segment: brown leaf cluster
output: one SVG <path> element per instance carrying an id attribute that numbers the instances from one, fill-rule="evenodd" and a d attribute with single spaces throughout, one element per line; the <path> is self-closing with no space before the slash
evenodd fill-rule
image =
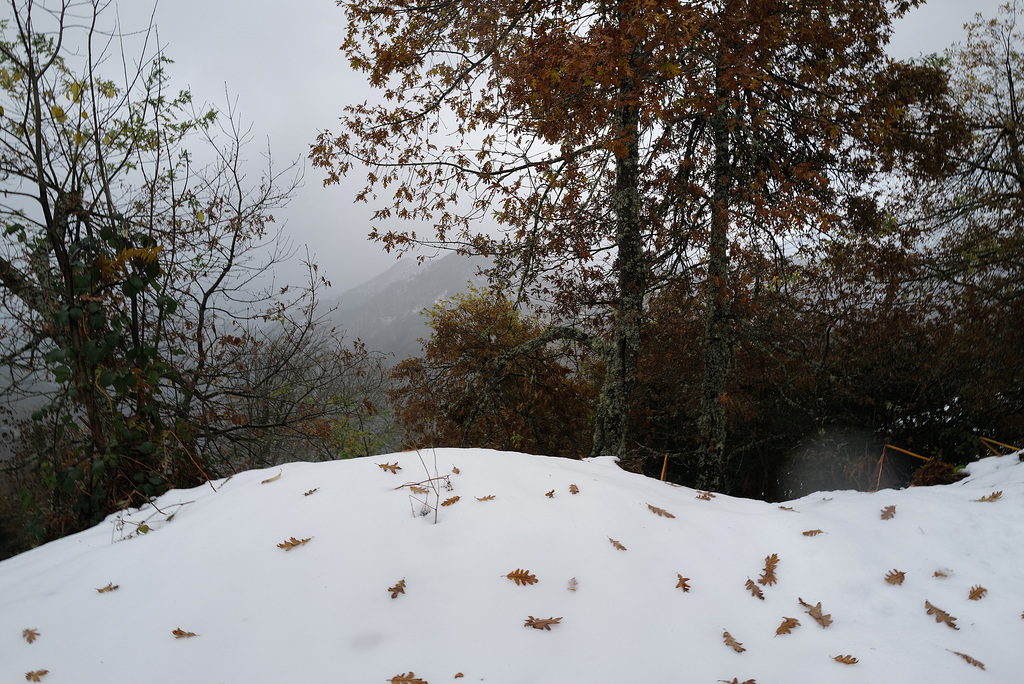
<path id="1" fill-rule="evenodd" d="M 195 637 L 198 635 L 192 632 L 186 631 L 180 628 L 176 628 L 172 633 L 176 639 L 189 638 Z"/>
<path id="2" fill-rule="evenodd" d="M 775 573 L 775 569 L 777 568 L 779 561 L 778 555 L 774 553 L 765 558 L 765 569 L 758 581 L 761 585 L 770 586 L 777 583 L 777 579 Z"/>
<path id="3" fill-rule="evenodd" d="M 391 598 L 394 599 L 400 594 L 404 594 L 406 585 L 405 579 L 404 578 L 401 580 L 392 587 L 388 587 L 387 591 L 391 592 Z"/>
<path id="4" fill-rule="evenodd" d="M 988 590 L 980 585 L 977 585 L 972 587 L 969 593 L 969 600 L 973 600 L 977 601 L 984 597 Z"/>
<path id="5" fill-rule="evenodd" d="M 309 542 L 312 538 L 297 539 L 293 536 L 283 542 L 278 544 L 277 547 L 289 551 L 294 548 L 304 545 Z"/>
<path id="6" fill-rule="evenodd" d="M 514 582 L 518 586 L 525 586 L 534 584 L 538 582 L 538 578 L 527 570 L 519 569 L 517 569 L 507 574 L 506 577 Z"/>
<path id="7" fill-rule="evenodd" d="M 953 617 L 944 611 L 936 607 L 926 600 L 925 605 L 927 614 L 935 616 L 936 622 L 944 623 L 948 626 L 956 630 L 960 629 L 956 626 L 955 621 L 957 618 Z"/>
<path id="8" fill-rule="evenodd" d="M 715 498 L 715 494 L 706 491 L 702 491 L 698 490 L 695 498 L 707 501 Z"/>
<path id="9" fill-rule="evenodd" d="M 796 618 L 784 617 L 783 621 L 776 631 L 776 636 L 790 634 L 792 629 L 800 625 L 800 623 Z"/>
<path id="10" fill-rule="evenodd" d="M 654 505 L 647 504 L 648 508 L 654 513 L 659 516 L 669 518 L 675 518 L 674 515 L 661 508 L 653 506 Z"/>
<path id="11" fill-rule="evenodd" d="M 764 600 L 764 596 L 761 590 L 754 581 L 748 578 L 746 582 L 745 586 L 751 593 L 755 597 L 761 600 Z"/>
<path id="12" fill-rule="evenodd" d="M 38 638 L 40 634 L 36 629 L 23 629 L 23 638 L 30 644 L 34 642 Z"/>
<path id="13" fill-rule="evenodd" d="M 887 506 L 881 510 L 881 520 L 887 520 L 892 519 L 895 515 L 896 505 L 891 505 Z"/>
<path id="14" fill-rule="evenodd" d="M 824 628 L 825 628 L 832 624 L 831 614 L 823 614 L 822 606 L 820 602 L 813 606 L 805 602 L 800 598 L 798 598 L 799 604 L 809 609 L 806 612 L 813 618 Z"/>
<path id="15" fill-rule="evenodd" d="M 887 582 L 894 585 L 900 585 L 904 582 L 905 576 L 905 572 L 894 569 L 886 575 L 885 580 Z"/>
<path id="16" fill-rule="evenodd" d="M 737 641 L 732 637 L 728 631 L 725 631 L 723 634 L 724 643 L 732 648 L 738 653 L 743 653 L 746 649 L 742 645 L 742 643 Z"/>
<path id="17" fill-rule="evenodd" d="M 678 580 L 677 584 L 675 588 L 680 588 L 684 593 L 689 592 L 690 588 L 688 583 L 691 578 L 686 578 L 682 577 L 682 575 L 677 573 Z"/>
<path id="18" fill-rule="evenodd" d="M 523 626 L 532 627 L 536 629 L 550 631 L 551 625 L 558 624 L 560 623 L 561 617 L 555 618 L 554 617 L 545 619 L 534 618 L 533 616 L 528 616 L 528 617 Z"/>

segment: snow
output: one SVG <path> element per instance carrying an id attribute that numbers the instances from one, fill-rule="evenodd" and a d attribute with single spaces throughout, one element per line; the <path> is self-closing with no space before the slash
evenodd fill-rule
<path id="1" fill-rule="evenodd" d="M 969 478 L 953 485 L 862 493 L 846 491 L 814 494 L 781 506 L 719 495 L 704 501 L 694 492 L 620 470 L 611 457 L 576 461 L 504 452 L 446 449 L 247 472 L 191 490 L 173 490 L 141 510 L 126 511 L 96 527 L 0 562 L 0 682 L 24 681 L 27 673 L 47 670 L 41 682 L 120 682 L 175 683 L 387 682 L 408 672 L 427 682 L 545 683 L 706 682 L 755 680 L 759 684 L 918 682 L 1020 682 L 1024 607 L 1024 468 L 1018 455 L 986 458 L 968 466 Z M 407 486 L 430 476 L 453 487 L 439 495 L 460 500 L 424 515 Z M 770 554 L 778 554 L 777 584 L 760 586 L 765 600 L 756 599 L 743 585 L 762 576 Z M 540 581 L 520 587 L 505 576 L 517 569 L 529 570 Z M 925 600 L 956 618 L 954 630 L 925 611 Z M 833 623 L 823 629 L 799 600 L 830 613 Z M 547 631 L 524 626 L 527 617 L 562 619 Z M 790 634 L 775 635 L 785 616 L 800 620 Z M 737 653 L 722 640 L 726 630 L 747 650 Z M 277 546 L 292 537 L 311 540 L 288 551 Z M 893 569 L 906 573 L 902 586 L 884 580 Z M 405 579 L 405 592 L 392 599 L 389 588 Z M 979 601 L 968 598 L 975 585 L 989 590 Z M 895 504 L 895 517 L 883 521 L 881 510 Z M 843 654 L 859 660 L 850 666 L 832 659 Z M 33 644 L 22 637 L 27 628 L 39 632 Z M 688 593 L 677 587 L 679 575 L 690 580 Z M 676 517 L 659 517 L 648 506 L 664 509 Z M 198 635 L 177 640 L 175 628 Z M 396 474 L 378 466 L 390 463 L 402 467 Z M 995 502 L 976 500 L 1001 490 Z M 984 663 L 984 671 L 954 652 Z"/>

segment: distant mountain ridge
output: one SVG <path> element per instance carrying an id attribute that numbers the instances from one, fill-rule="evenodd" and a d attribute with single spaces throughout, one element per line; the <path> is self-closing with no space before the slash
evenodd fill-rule
<path id="1" fill-rule="evenodd" d="M 484 286 L 487 279 L 478 272 L 490 266 L 490 261 L 482 257 L 467 257 L 452 253 L 419 263 L 413 258 L 400 259 L 390 270 L 323 303 L 331 324 L 344 332 L 347 340 L 358 338 L 370 349 L 392 354 L 392 361 L 397 362 L 422 352 L 417 338 L 425 338 L 429 331 L 423 311 L 438 302 L 464 291 L 471 285 Z"/>

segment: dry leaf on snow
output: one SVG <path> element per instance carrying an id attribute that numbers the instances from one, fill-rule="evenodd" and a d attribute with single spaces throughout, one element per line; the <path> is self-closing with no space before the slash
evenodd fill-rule
<path id="1" fill-rule="evenodd" d="M 400 594 L 404 594 L 405 592 L 406 583 L 404 578 L 395 585 L 387 589 L 391 594 L 391 598 L 394 599 Z"/>
<path id="2" fill-rule="evenodd" d="M 795 512 L 794 508 L 781 505 L 777 507 L 779 508 L 786 511 Z"/>
<path id="3" fill-rule="evenodd" d="M 790 634 L 792 629 L 800 625 L 800 623 L 796 618 L 784 617 L 782 624 L 776 629 L 776 636 Z"/>
<path id="4" fill-rule="evenodd" d="M 980 498 L 974 501 L 981 502 L 993 502 L 999 499 L 1002 495 L 1002 490 L 996 491 L 989 495 Z"/>
<path id="5" fill-rule="evenodd" d="M 900 585 L 904 582 L 905 576 L 905 572 L 894 569 L 886 575 L 885 580 L 887 582 L 894 585 Z"/>
<path id="6" fill-rule="evenodd" d="M 307 497 L 313 494 L 320 489 L 318 488 L 314 488 L 303 494 Z"/>
<path id="7" fill-rule="evenodd" d="M 41 682 L 41 678 L 47 674 L 48 674 L 48 670 L 44 669 L 43 670 L 39 670 L 28 672 L 25 675 L 26 680 L 33 682 Z"/>
<path id="8" fill-rule="evenodd" d="M 775 570 L 779 562 L 778 554 L 773 553 L 765 558 L 765 569 L 758 581 L 760 584 L 768 586 L 778 583 L 775 574 Z"/>
<path id="9" fill-rule="evenodd" d="M 113 585 L 112 583 L 108 583 L 108 585 L 104 587 L 95 590 L 99 593 L 108 593 L 113 591 L 119 588 L 119 585 Z"/>
<path id="10" fill-rule="evenodd" d="M 688 584 L 689 578 L 684 578 L 677 572 L 678 582 L 675 588 L 681 588 L 685 592 L 689 592 L 690 588 Z"/>
<path id="11" fill-rule="evenodd" d="M 948 573 L 941 571 L 937 570 L 933 572 L 933 577 L 940 578 L 944 578 L 948 577 Z"/>
<path id="12" fill-rule="evenodd" d="M 309 542 L 312 538 L 296 539 L 294 536 L 277 545 L 277 547 L 289 551 L 293 548 L 303 545 Z"/>
<path id="13" fill-rule="evenodd" d="M 972 587 L 969 593 L 969 599 L 977 601 L 981 599 L 986 594 L 988 590 L 980 585 L 975 585 L 977 586 Z"/>
<path id="14" fill-rule="evenodd" d="M 554 498 L 555 494 L 555 490 L 553 489 L 547 492 L 546 492 L 545 496 L 549 498 Z"/>
<path id="15" fill-rule="evenodd" d="M 35 629 L 23 629 L 23 636 L 29 644 L 33 643 L 41 634 Z"/>
<path id="16" fill-rule="evenodd" d="M 275 476 L 262 481 L 261 484 L 265 484 L 274 482 L 280 479 L 282 475 L 281 471 Z"/>
<path id="17" fill-rule="evenodd" d="M 428 684 L 427 681 L 416 677 L 413 671 L 408 673 L 395 676 L 388 680 L 391 684 Z"/>
<path id="18" fill-rule="evenodd" d="M 452 505 L 460 500 L 461 496 L 454 496 L 447 499 L 441 503 L 441 506 L 448 506 Z"/>
<path id="19" fill-rule="evenodd" d="M 422 495 L 423 494 L 427 494 L 430 490 L 427 488 L 415 485 L 410 485 L 410 489 L 413 493 Z"/>
<path id="20" fill-rule="evenodd" d="M 887 506 L 881 510 L 881 520 L 887 520 L 892 519 L 895 515 L 896 505 L 891 505 Z"/>
<path id="21" fill-rule="evenodd" d="M 812 529 L 814 530 L 809 530 L 802 532 L 803 535 L 811 537 L 816 536 L 824 532 L 820 529 Z"/>
<path id="22" fill-rule="evenodd" d="M 936 622 L 944 623 L 948 626 L 956 630 L 960 629 L 956 626 L 955 621 L 957 618 L 953 617 L 944 611 L 936 607 L 926 600 L 925 605 L 927 614 L 935 616 Z"/>
<path id="23" fill-rule="evenodd" d="M 752 596 L 756 597 L 761 600 L 764 600 L 764 596 L 761 590 L 754 581 L 748 578 L 745 585 L 747 589 L 751 592 Z"/>
<path id="24" fill-rule="evenodd" d="M 578 589 L 578 583 L 575 577 L 574 577 L 569 580 L 567 589 L 574 592 Z"/>
<path id="25" fill-rule="evenodd" d="M 569 492 L 574 495 L 579 493 L 579 488 L 574 484 L 570 484 L 569 488 Z"/>
<path id="26" fill-rule="evenodd" d="M 983 670 L 985 670 L 984 664 L 968 655 L 960 652 L 954 651 L 949 651 L 959 656 L 963 659 L 970 664 Z"/>
<path id="27" fill-rule="evenodd" d="M 555 618 L 554 617 L 545 619 L 534 618 L 533 616 L 528 616 L 528 617 L 523 626 L 532 627 L 536 629 L 550 631 L 551 625 L 558 624 L 560 623 L 561 617 Z"/>
<path id="28" fill-rule="evenodd" d="M 849 665 L 856 664 L 858 661 L 858 659 L 850 655 L 840 655 L 838 656 L 834 656 L 833 659 L 841 663 Z"/>
<path id="29" fill-rule="evenodd" d="M 739 682 L 738 678 L 734 678 L 734 679 L 730 681 L 726 680 L 719 680 L 719 682 L 723 682 L 725 684 L 756 684 L 756 681 L 753 679 L 746 680 L 743 682 Z"/>
<path id="30" fill-rule="evenodd" d="M 396 462 L 393 464 L 387 463 L 381 464 L 375 464 L 383 470 L 391 472 L 393 474 L 397 474 L 397 471 L 402 470 L 401 466 Z"/>
<path id="31" fill-rule="evenodd" d="M 538 578 L 527 570 L 519 569 L 517 569 L 507 574 L 505 577 L 513 581 L 518 586 L 525 586 L 534 584 L 538 582 Z"/>
<path id="32" fill-rule="evenodd" d="M 626 551 L 627 549 L 620 542 L 609 537 L 609 540 L 613 546 L 617 549 L 622 551 Z"/>
<path id="33" fill-rule="evenodd" d="M 195 637 L 198 635 L 196 633 L 185 631 L 180 628 L 176 628 L 172 633 L 176 639 L 189 638 Z"/>
<path id="34" fill-rule="evenodd" d="M 495 499 L 495 495 L 487 495 L 483 497 L 474 497 L 479 501 L 492 501 Z"/>
<path id="35" fill-rule="evenodd" d="M 647 504 L 648 508 L 654 513 L 659 516 L 669 518 L 675 518 L 675 516 L 663 509 Z"/>
<path id="36" fill-rule="evenodd" d="M 822 607 L 820 602 L 813 606 L 805 602 L 800 598 L 798 598 L 799 604 L 809 609 L 806 612 L 813 618 L 824 628 L 828 627 L 832 622 L 830 614 L 823 614 Z"/>
<path id="37" fill-rule="evenodd" d="M 696 498 L 702 500 L 708 501 L 715 497 L 715 494 L 707 491 L 703 491 L 697 490 Z"/>
<path id="38" fill-rule="evenodd" d="M 453 465 L 452 472 L 454 474 L 460 474 L 460 472 L 461 472 L 459 468 Z"/>
<path id="39" fill-rule="evenodd" d="M 465 676 L 463 673 L 459 672 L 457 673 L 456 673 L 454 677 L 455 679 L 462 678 Z"/>
<path id="40" fill-rule="evenodd" d="M 746 649 L 742 647 L 742 643 L 737 641 L 731 636 L 729 632 L 725 631 L 723 634 L 723 637 L 725 644 L 733 648 L 737 653 L 743 653 Z"/>

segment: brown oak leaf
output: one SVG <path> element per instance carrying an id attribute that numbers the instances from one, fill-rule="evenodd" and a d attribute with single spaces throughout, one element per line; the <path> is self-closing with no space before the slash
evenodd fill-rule
<path id="1" fill-rule="evenodd" d="M 895 515 L 896 505 L 889 505 L 881 510 L 881 520 L 887 520 L 892 519 Z"/>
<path id="2" fill-rule="evenodd" d="M 615 548 L 622 551 L 627 551 L 626 547 L 620 543 L 620 542 L 609 537 L 609 540 L 613 546 Z"/>
<path id="3" fill-rule="evenodd" d="M 555 494 L 555 490 L 553 489 L 547 492 L 546 492 L 545 496 L 549 498 L 554 498 Z"/>
<path id="4" fill-rule="evenodd" d="M 743 653 L 746 649 L 742 645 L 742 643 L 737 641 L 731 636 L 729 632 L 725 631 L 723 634 L 723 637 L 725 644 L 733 648 L 737 653 Z"/>
<path id="5" fill-rule="evenodd" d="M 939 570 L 935 570 L 933 574 L 933 577 L 940 578 L 947 578 L 948 574 L 945 572 Z"/>
<path id="6" fill-rule="evenodd" d="M 195 637 L 198 635 L 196 633 L 185 631 L 180 628 L 176 628 L 172 633 L 176 639 L 189 638 Z"/>
<path id="7" fill-rule="evenodd" d="M 387 463 L 381 464 L 375 464 L 383 470 L 391 472 L 393 474 L 397 474 L 398 471 L 402 469 L 400 465 L 396 462 L 393 464 Z"/>
<path id="8" fill-rule="evenodd" d="M 764 600 L 764 596 L 761 590 L 754 581 L 748 578 L 746 582 L 745 587 L 751 592 L 752 596 L 756 597 L 761 600 Z"/>
<path id="9" fill-rule="evenodd" d="M 905 576 L 905 572 L 894 569 L 886 575 L 885 580 L 887 582 L 894 585 L 900 585 L 904 582 Z"/>
<path id="10" fill-rule="evenodd" d="M 777 579 L 775 575 L 775 570 L 778 565 L 779 561 L 778 555 L 774 553 L 765 558 L 765 569 L 758 581 L 761 585 L 769 586 L 777 583 Z"/>
<path id="11" fill-rule="evenodd" d="M 935 616 L 936 622 L 944 623 L 948 626 L 956 630 L 960 629 L 956 626 L 955 621 L 957 618 L 953 617 L 944 611 L 936 607 L 926 600 L 925 605 L 927 614 Z"/>
<path id="12" fill-rule="evenodd" d="M 538 578 L 527 570 L 519 569 L 517 569 L 507 574 L 505 577 L 513 581 L 518 586 L 525 586 L 534 584 L 538 582 Z"/>
<path id="13" fill-rule="evenodd" d="M 495 499 L 495 495 L 487 495 L 483 497 L 474 497 L 479 501 L 492 501 Z"/>
<path id="14" fill-rule="evenodd" d="M 574 495 L 579 493 L 579 488 L 574 484 L 570 484 L 569 488 L 569 492 Z"/>
<path id="15" fill-rule="evenodd" d="M 308 497 L 309 496 L 313 494 L 319 490 L 319 488 L 314 488 L 304 493 L 304 496 Z"/>
<path id="16" fill-rule="evenodd" d="M 1002 490 L 998 491 L 994 491 L 992 494 L 980 498 L 974 501 L 981 502 L 993 502 L 1001 498 L 1002 494 Z"/>
<path id="17" fill-rule="evenodd" d="M 454 496 L 447 499 L 441 503 L 441 506 L 450 506 L 459 501 L 461 497 L 459 496 Z"/>
<path id="18" fill-rule="evenodd" d="M 813 606 L 805 602 L 800 598 L 798 598 L 799 603 L 810 610 L 806 611 L 813 618 L 824 628 L 828 627 L 832 622 L 830 614 L 823 614 L 822 607 L 820 602 Z"/>
<path id="19" fill-rule="evenodd" d="M 653 506 L 654 505 L 647 504 L 648 508 L 654 513 L 659 516 L 669 518 L 675 518 L 674 515 L 661 508 Z"/>
<path id="20" fill-rule="evenodd" d="M 985 670 L 984 664 L 968 655 L 960 652 L 954 651 L 949 651 L 959 656 L 963 659 L 968 663 L 983 670 Z"/>
<path id="21" fill-rule="evenodd" d="M 389 680 L 390 684 L 428 684 L 428 681 L 415 677 L 415 673 L 410 671 L 409 673 L 397 675 Z"/>
<path id="22" fill-rule="evenodd" d="M 560 623 L 561 617 L 555 618 L 554 617 L 545 619 L 534 618 L 533 616 L 528 616 L 528 617 L 523 626 L 532 627 L 536 629 L 550 631 L 551 625 L 558 624 Z"/>
<path id="23" fill-rule="evenodd" d="M 715 494 L 707 491 L 703 491 L 697 490 L 697 494 L 695 498 L 702 500 L 708 501 L 715 497 Z"/>
<path id="24" fill-rule="evenodd" d="M 840 655 L 838 656 L 834 656 L 833 659 L 841 663 L 849 665 L 856 664 L 858 661 L 858 659 L 850 655 Z"/>
<path id="25" fill-rule="evenodd" d="M 423 494 L 427 494 L 430 490 L 427 488 L 415 485 L 410 485 L 410 489 L 413 493 L 422 495 Z"/>
<path id="26" fill-rule="evenodd" d="M 988 590 L 980 585 L 977 585 L 972 587 L 969 593 L 969 599 L 977 601 L 981 599 L 986 594 Z"/>
<path id="27" fill-rule="evenodd" d="M 800 625 L 800 623 L 796 618 L 784 617 L 782 624 L 776 629 L 776 636 L 781 635 L 790 634 L 792 629 Z"/>
<path id="28" fill-rule="evenodd" d="M 720 682 L 727 684 L 756 684 L 756 681 L 753 679 L 746 680 L 743 682 L 739 682 L 738 678 L 734 678 L 732 681 L 726 680 L 717 680 Z"/>
<path id="29" fill-rule="evenodd" d="M 816 536 L 824 532 L 820 529 L 812 529 L 814 530 L 809 530 L 802 532 L 803 535 L 811 537 Z"/>
<path id="30" fill-rule="evenodd" d="M 689 592 L 690 588 L 688 582 L 691 578 L 684 578 L 677 572 L 678 582 L 675 588 L 681 588 L 684 593 Z"/>
<path id="31" fill-rule="evenodd" d="M 394 599 L 400 594 L 404 594 L 406 585 L 404 578 L 395 585 L 387 589 L 391 594 L 391 598 Z"/>
<path id="32" fill-rule="evenodd" d="M 49 670 L 43 669 L 25 673 L 26 680 L 33 682 L 41 682 L 41 678 L 47 674 Z"/>
<path id="33" fill-rule="evenodd" d="M 294 536 L 277 545 L 277 547 L 289 551 L 294 548 L 304 545 L 309 542 L 312 538 L 296 539 Z"/>
<path id="34" fill-rule="evenodd" d="M 778 508 L 779 508 L 786 511 L 795 512 L 795 509 L 791 507 L 779 505 Z"/>
<path id="35" fill-rule="evenodd" d="M 108 583 L 108 585 L 104 587 L 95 590 L 99 593 L 108 593 L 113 591 L 119 588 L 119 585 L 113 585 L 112 583 Z"/>
<path id="36" fill-rule="evenodd" d="M 41 634 L 35 629 L 23 629 L 23 638 L 30 644 L 34 642 Z"/>
<path id="37" fill-rule="evenodd" d="M 455 466 L 453 466 L 452 470 L 453 474 L 460 474 L 460 472 L 461 472 L 459 468 Z"/>

